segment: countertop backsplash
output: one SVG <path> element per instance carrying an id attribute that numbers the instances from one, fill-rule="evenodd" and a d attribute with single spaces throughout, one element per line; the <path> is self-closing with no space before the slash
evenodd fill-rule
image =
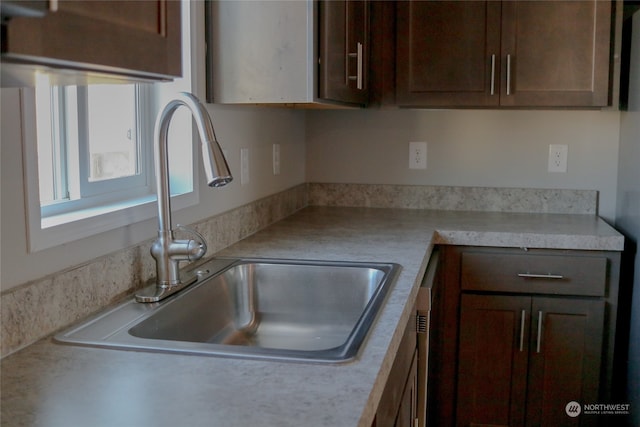
<path id="1" fill-rule="evenodd" d="M 310 183 L 303 184 L 202 221 L 192 226 L 207 239 L 211 255 L 283 218 L 307 206 L 337 206 L 442 210 L 597 215 L 598 191 L 585 190 L 530 189 L 356 184 Z M 151 240 L 96 259 L 90 262 L 18 286 L 2 293 L 0 301 L 2 318 L 1 353 L 4 357 L 121 299 L 144 285 L 154 274 L 154 264 L 149 252 Z"/>
<path id="2" fill-rule="evenodd" d="M 501 188 L 438 186 L 349 184 L 335 183 L 309 183 L 309 205 L 324 206 L 371 207 L 382 208 L 401 208 L 443 210 L 523 213 L 584 214 L 597 215 L 598 191 L 592 190 Z"/>

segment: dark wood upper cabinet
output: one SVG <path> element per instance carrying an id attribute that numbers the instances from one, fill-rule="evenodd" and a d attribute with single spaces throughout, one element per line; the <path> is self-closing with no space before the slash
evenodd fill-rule
<path id="1" fill-rule="evenodd" d="M 501 84 L 501 104 L 507 106 L 607 106 L 609 99 L 609 75 L 612 5 L 611 1 L 593 0 L 575 1 L 509 1 L 502 4 L 502 67 L 506 75 Z"/>
<path id="2" fill-rule="evenodd" d="M 490 1 L 412 1 L 398 3 L 397 18 L 396 103 L 400 105 L 441 106 L 445 105 L 466 106 L 498 105 L 499 99 L 497 82 L 500 76 L 497 64 L 500 46 L 500 2 Z"/>
<path id="3" fill-rule="evenodd" d="M 600 107 L 608 105 L 612 2 L 597 0 L 571 1 L 545 1 L 403 1 L 397 3 L 396 18 L 396 104 L 403 106 L 442 107 L 478 107 L 497 106 L 520 107 Z"/>
<path id="4" fill-rule="evenodd" d="M 83 1 L 60 0 L 57 11 L 51 11 L 41 18 L 16 17 L 3 24 L 2 63 L 16 63 L 153 80 L 168 80 L 181 75 L 181 33 L 180 2 L 172 0 Z"/>
<path id="5" fill-rule="evenodd" d="M 271 1 L 207 1 L 206 7 L 207 75 L 207 102 L 225 104 L 276 105 L 300 108 L 354 108 L 367 104 L 369 99 L 369 30 L 370 8 L 369 0 L 275 0 Z"/>
<path id="6" fill-rule="evenodd" d="M 319 50 L 320 64 L 318 97 L 322 99 L 359 104 L 367 104 L 369 96 L 368 84 L 369 64 L 369 30 L 370 8 L 369 0 L 330 0 L 319 2 Z"/>

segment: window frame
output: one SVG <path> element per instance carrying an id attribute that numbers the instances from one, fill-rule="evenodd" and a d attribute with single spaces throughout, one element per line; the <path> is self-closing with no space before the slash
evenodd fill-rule
<path id="1" fill-rule="evenodd" d="M 22 134 L 22 159 L 24 175 L 24 187 L 26 215 L 27 252 L 31 253 L 51 248 L 109 231 L 119 231 L 127 242 L 132 237 L 128 237 L 129 226 L 138 222 L 157 218 L 157 202 L 152 160 L 148 166 L 148 176 L 149 192 L 121 200 L 112 201 L 100 206 L 90 206 L 70 212 L 64 212 L 43 216 L 41 210 L 39 192 L 36 111 L 36 93 L 34 87 L 22 87 L 20 91 L 20 110 Z M 182 2 L 182 22 L 183 28 L 182 45 L 183 77 L 171 83 L 149 85 L 150 89 L 149 103 L 144 114 L 152 116 L 148 121 L 151 125 L 155 124 L 155 111 L 159 111 L 167 97 L 178 91 L 195 91 L 197 73 L 191 65 L 191 39 L 194 38 L 190 2 Z M 181 161 L 181 165 L 190 164 L 190 171 L 176 170 L 170 166 L 171 203 L 174 211 L 199 204 L 198 153 L 198 137 L 191 124 L 191 159 Z M 152 153 L 149 159 L 153 158 L 156 141 L 153 141 L 153 126 L 150 127 L 145 147 Z M 169 143 L 170 149 L 172 145 L 170 137 Z"/>
<path id="2" fill-rule="evenodd" d="M 153 193 L 153 115 L 151 107 L 153 103 L 153 89 L 147 85 L 136 84 L 136 92 L 137 140 L 139 141 L 138 158 L 140 172 L 136 175 L 93 182 L 89 182 L 89 156 L 87 112 L 87 88 L 82 86 L 75 87 L 51 87 L 51 100 L 58 106 L 53 112 L 57 117 L 59 132 L 53 132 L 52 139 L 57 140 L 67 139 L 67 143 L 54 142 L 64 153 L 59 156 L 62 168 L 66 168 L 66 173 L 59 174 L 62 180 L 68 182 L 65 186 L 68 190 L 67 198 L 50 202 L 41 206 L 41 215 L 43 219 L 77 211 L 101 206 L 123 200 L 147 196 Z M 69 115 L 75 115 L 78 120 L 70 120 Z M 77 121 L 77 126 L 71 125 Z"/>
<path id="3" fill-rule="evenodd" d="M 37 146 L 37 134 L 35 125 L 29 126 L 30 122 L 35 124 L 35 88 L 20 88 L 22 125 L 22 138 L 25 196 L 27 235 L 27 252 L 32 253 L 130 225 L 134 223 L 157 217 L 157 199 L 154 185 L 152 185 L 153 190 L 148 194 L 116 201 L 99 206 L 89 207 L 46 217 L 42 215 L 39 197 L 38 159 Z M 199 181 L 195 176 L 198 172 L 196 161 L 198 150 L 193 150 L 191 175 L 192 191 L 171 195 L 173 210 L 182 209 L 199 203 Z M 197 135 L 193 133 L 192 144 Z"/>

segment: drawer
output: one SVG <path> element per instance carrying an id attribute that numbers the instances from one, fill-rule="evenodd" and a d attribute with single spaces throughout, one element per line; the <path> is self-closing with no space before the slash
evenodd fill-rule
<path id="1" fill-rule="evenodd" d="M 492 291 L 506 292 L 596 296 L 604 296 L 606 291 L 607 258 L 603 256 L 580 256 L 564 255 L 517 254 L 506 252 L 477 252 L 470 251 L 462 253 L 461 266 L 461 286 L 463 290 Z"/>

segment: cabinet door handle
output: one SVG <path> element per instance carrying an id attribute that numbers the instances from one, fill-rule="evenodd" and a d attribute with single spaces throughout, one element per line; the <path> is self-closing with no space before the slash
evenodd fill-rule
<path id="1" fill-rule="evenodd" d="M 538 311 L 538 320 L 537 337 L 536 352 L 539 353 L 541 352 L 542 331 L 543 321 L 543 313 L 542 311 Z"/>
<path id="2" fill-rule="evenodd" d="M 525 326 L 525 322 L 526 310 L 523 309 L 521 312 L 520 329 L 519 347 L 519 351 L 522 352 L 524 351 L 524 340 Z"/>
<path id="3" fill-rule="evenodd" d="M 506 95 L 510 95 L 511 93 L 511 55 L 507 53 L 506 60 L 507 58 L 506 71 Z"/>
<path id="4" fill-rule="evenodd" d="M 356 58 L 357 66 L 357 71 L 356 76 L 349 75 L 347 79 L 356 81 L 356 86 L 358 90 L 363 90 L 363 44 L 357 41 L 357 51 L 354 53 L 349 53 L 348 56 L 350 58 Z"/>
<path id="5" fill-rule="evenodd" d="M 490 95 L 494 95 L 495 93 L 495 63 L 496 55 L 494 54 L 492 55 L 491 56 L 491 74 L 490 91 Z"/>
<path id="6" fill-rule="evenodd" d="M 564 279 L 564 275 L 548 274 L 544 274 L 524 273 L 517 273 L 518 277 L 524 278 L 543 279 L 551 279 L 560 280 Z"/>

